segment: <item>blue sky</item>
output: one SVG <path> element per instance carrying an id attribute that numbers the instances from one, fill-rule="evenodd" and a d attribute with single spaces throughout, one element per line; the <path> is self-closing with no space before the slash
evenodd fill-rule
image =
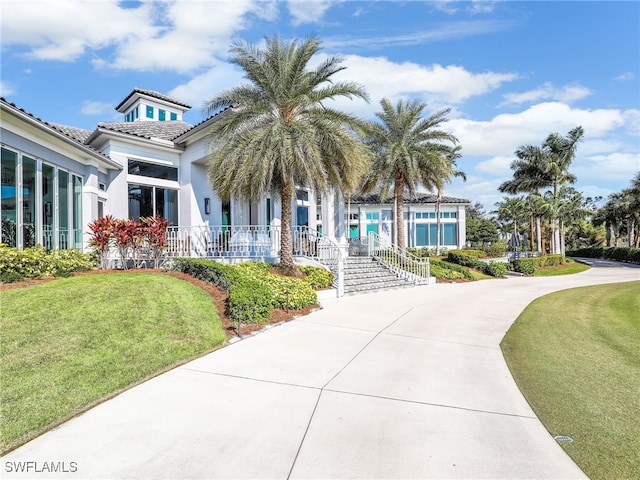
<path id="1" fill-rule="evenodd" d="M 446 128 L 460 139 L 463 155 L 458 166 L 469 176 L 466 183 L 457 181 L 446 189 L 445 194 L 482 202 L 489 211 L 502 196 L 496 186 L 512 176 L 509 166 L 519 145 L 540 145 L 551 132 L 564 134 L 580 124 L 586 132 L 571 169 L 578 176 L 577 188 L 589 196 L 604 195 L 629 187 L 631 178 L 640 168 L 640 2 L 634 1 L 532 1 L 380 1 L 320 0 L 313 1 L 197 0 L 127 1 L 103 0 L 3 0 L 0 5 L 1 53 L 0 89 L 3 97 L 44 120 L 93 130 L 98 122 L 123 120 L 113 108 L 136 86 L 156 90 L 193 105 L 184 120 L 196 124 L 204 118 L 202 107 L 206 99 L 243 81 L 242 73 L 226 61 L 230 45 L 236 38 L 259 44 L 267 35 L 303 39 L 315 33 L 324 40 L 321 55 L 342 55 L 347 69 L 339 75 L 362 84 L 370 94 L 371 102 L 341 101 L 339 107 L 372 120 L 381 99 L 418 99 L 427 103 L 429 112 L 451 108 Z"/>

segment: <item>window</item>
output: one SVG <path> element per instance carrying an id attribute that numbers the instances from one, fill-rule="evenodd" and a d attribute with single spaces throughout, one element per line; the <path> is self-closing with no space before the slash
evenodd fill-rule
<path id="1" fill-rule="evenodd" d="M 40 243 L 48 250 L 75 247 L 82 248 L 82 235 L 78 243 L 70 240 L 70 224 L 77 215 L 81 222 L 82 178 L 22 153 L 12 151 L 3 147 L 0 163 L 1 198 L 0 209 L 1 226 L 0 241 L 12 247 L 28 248 Z"/>
<path id="2" fill-rule="evenodd" d="M 366 213 L 366 219 L 369 220 L 376 220 L 376 222 L 379 218 L 379 213 Z"/>
<path id="3" fill-rule="evenodd" d="M 159 121 L 165 121 L 166 119 L 166 111 L 161 109 L 159 109 L 158 113 L 158 117 Z"/>
<path id="4" fill-rule="evenodd" d="M 1 187 L 1 203 L 0 207 L 1 213 L 1 233 L 0 242 L 12 247 L 17 247 L 17 227 L 18 221 L 17 212 L 17 177 L 18 157 L 16 153 L 2 148 L 1 161 L 0 159 L 1 169 L 0 177 Z"/>
<path id="5" fill-rule="evenodd" d="M 151 106 L 146 106 L 146 117 L 150 119 L 153 119 L 154 117 L 154 108 Z"/>
<path id="6" fill-rule="evenodd" d="M 306 206 L 297 206 L 296 213 L 296 225 L 299 226 L 309 226 L 309 208 Z"/>
<path id="7" fill-rule="evenodd" d="M 231 205 L 229 201 L 223 201 L 221 204 L 221 225 L 224 227 L 230 227 L 231 225 Z"/>
<path id="8" fill-rule="evenodd" d="M 139 113 L 139 108 L 137 105 L 133 111 L 133 120 L 138 119 Z"/>
<path id="9" fill-rule="evenodd" d="M 170 120 L 172 121 L 176 121 L 177 119 L 177 114 L 172 112 L 170 114 Z"/>
<path id="10" fill-rule="evenodd" d="M 132 159 L 128 159 L 128 172 L 129 174 L 161 179 L 177 181 L 178 177 L 178 169 L 174 167 L 149 163 Z"/>
<path id="11" fill-rule="evenodd" d="M 309 201 L 309 192 L 305 190 L 296 190 L 296 198 L 298 201 L 307 202 Z"/>
<path id="12" fill-rule="evenodd" d="M 178 225 L 178 208 L 177 203 L 178 191 L 173 189 L 164 188 L 160 187 L 129 184 L 128 188 L 129 210 L 129 218 L 137 220 L 141 217 L 156 216 L 166 218 L 171 225 Z"/>

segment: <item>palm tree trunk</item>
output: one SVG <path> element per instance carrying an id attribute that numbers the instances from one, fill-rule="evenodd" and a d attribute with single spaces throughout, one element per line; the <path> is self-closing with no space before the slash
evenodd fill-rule
<path id="1" fill-rule="evenodd" d="M 541 217 L 536 217 L 536 240 L 537 252 L 541 254 L 543 248 L 541 244 Z"/>
<path id="2" fill-rule="evenodd" d="M 545 233 L 546 235 L 545 228 L 545 220 L 544 216 L 541 216 L 541 252 L 543 256 L 546 255 L 546 238 Z"/>
<path id="3" fill-rule="evenodd" d="M 441 226 L 440 221 L 441 221 L 440 216 L 440 203 L 441 198 L 440 191 L 439 189 L 436 202 L 436 256 L 440 256 L 440 247 L 441 249 L 440 240 L 440 230 Z"/>
<path id="4" fill-rule="evenodd" d="M 281 189 L 281 212 L 281 244 L 280 265 L 284 270 L 295 269 L 295 265 L 293 260 L 292 229 L 292 209 L 291 205 L 292 197 L 292 190 L 290 184 L 284 183 Z"/>
<path id="5" fill-rule="evenodd" d="M 396 225 L 397 245 L 400 251 L 403 252 L 405 248 L 405 240 L 403 206 L 404 180 L 401 174 L 396 173 L 395 186 L 395 206 L 396 210 L 394 214 Z"/>
<path id="6" fill-rule="evenodd" d="M 529 234 L 530 234 L 529 238 L 530 246 L 530 251 L 533 252 L 535 247 L 534 244 L 534 238 L 535 230 L 534 225 L 535 221 L 534 220 L 534 216 L 530 216 L 530 230 Z"/>

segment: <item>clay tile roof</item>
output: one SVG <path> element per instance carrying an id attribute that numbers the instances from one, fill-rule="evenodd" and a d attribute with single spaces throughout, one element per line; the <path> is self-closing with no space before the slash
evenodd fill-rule
<path id="1" fill-rule="evenodd" d="M 190 123 L 179 121 L 140 121 L 136 122 L 102 122 L 98 124 L 98 128 L 126 134 L 148 139 L 154 138 L 158 138 L 171 141 L 193 127 Z"/>
<path id="2" fill-rule="evenodd" d="M 49 123 L 50 126 L 59 131 L 81 143 L 85 144 L 92 132 L 93 131 L 80 128 L 74 127 L 53 123 Z"/>
<path id="3" fill-rule="evenodd" d="M 393 203 L 393 197 L 387 198 L 385 202 L 380 202 L 380 197 L 378 193 L 371 193 L 373 194 L 358 195 L 351 198 L 351 204 L 368 204 L 372 205 L 379 204 L 389 204 Z M 430 193 L 417 193 L 412 197 L 405 193 L 404 198 L 404 203 L 421 204 L 435 204 L 437 201 L 437 195 Z M 440 199 L 442 204 L 449 204 L 470 203 L 470 200 L 445 196 L 444 196 Z"/>
<path id="4" fill-rule="evenodd" d="M 124 104 L 128 101 L 130 97 L 137 93 L 143 94 L 148 96 L 179 105 L 189 109 L 191 108 L 191 105 L 185 103 L 167 96 L 163 94 L 156 91 L 135 87 L 131 93 L 114 108 L 117 110 Z"/>

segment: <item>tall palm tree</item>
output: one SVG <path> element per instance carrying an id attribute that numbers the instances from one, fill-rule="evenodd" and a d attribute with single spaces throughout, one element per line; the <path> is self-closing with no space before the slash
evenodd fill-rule
<path id="1" fill-rule="evenodd" d="M 520 228 L 519 225 L 521 221 L 526 221 L 525 202 L 524 197 L 504 197 L 502 201 L 495 203 L 498 222 L 499 221 L 503 223 L 502 230 L 506 233 L 507 228 L 512 227 L 512 235 L 518 236 Z"/>
<path id="2" fill-rule="evenodd" d="M 423 118 L 427 105 L 416 100 L 407 102 L 400 100 L 394 108 L 389 99 L 385 98 L 381 102 L 382 111 L 375 114 L 380 122 L 372 122 L 368 125 L 366 141 L 374 153 L 374 157 L 370 172 L 364 185 L 364 192 L 379 188 L 381 201 L 389 197 L 392 190 L 395 206 L 394 216 L 395 220 L 396 243 L 401 250 L 406 246 L 404 227 L 403 201 L 406 193 L 412 197 L 420 185 L 430 189 L 444 182 L 448 182 L 445 172 L 457 170 L 449 164 L 459 157 L 457 146 L 458 140 L 455 136 L 440 129 L 450 111 L 445 109 Z"/>
<path id="3" fill-rule="evenodd" d="M 298 271 L 293 262 L 292 237 L 292 199 L 296 185 L 308 186 L 321 193 L 335 188 L 343 193 L 353 191 L 367 167 L 370 153 L 355 134 L 362 122 L 355 117 L 328 106 L 326 102 L 342 97 L 369 100 L 362 86 L 352 82 L 336 81 L 331 77 L 346 68 L 341 65 L 343 58 L 336 56 L 328 58 L 314 68 L 309 67 L 310 60 L 320 50 L 321 40 L 316 36 L 300 42 L 296 40 L 286 42 L 278 37 L 267 38 L 264 49 L 242 42 L 237 42 L 232 45 L 230 62 L 242 68 L 249 82 L 221 93 L 209 100 L 205 108 L 210 113 L 232 106 L 231 113 L 222 115 L 213 126 L 211 144 L 209 177 L 212 185 L 222 198 L 257 199 L 266 192 L 280 194 L 282 213 L 282 231 L 280 269 L 294 275 Z"/>
<path id="4" fill-rule="evenodd" d="M 551 188 L 554 201 L 558 203 L 558 189 L 563 185 L 575 183 L 576 176 L 569 172 L 569 167 L 575 156 L 578 142 L 584 137 L 584 130 L 580 126 L 573 129 L 564 137 L 557 133 L 551 133 L 540 147 L 528 145 L 519 147 L 516 153 L 517 159 L 512 162 L 511 167 L 514 172 L 513 179 L 505 182 L 498 187 L 499 191 L 512 194 L 525 192 L 533 193 L 545 188 Z M 558 219 L 551 216 L 554 232 L 554 242 L 553 253 L 558 253 L 561 249 L 559 238 L 559 226 Z"/>

